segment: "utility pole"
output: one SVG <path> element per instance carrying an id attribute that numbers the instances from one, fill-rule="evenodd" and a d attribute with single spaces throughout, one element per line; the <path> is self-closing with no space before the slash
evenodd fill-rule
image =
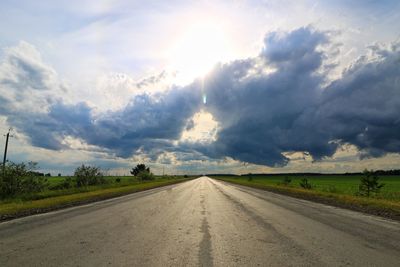
<path id="1" fill-rule="evenodd" d="M 3 162 L 3 173 L 5 170 L 5 165 L 6 167 L 5 163 L 6 165 L 7 155 L 8 144 L 9 138 L 10 136 L 12 137 L 14 136 L 10 135 L 10 132 L 11 132 L 12 128 L 9 128 L 9 129 L 6 135 L 4 136 L 6 136 L 6 140 L 4 153 Z"/>

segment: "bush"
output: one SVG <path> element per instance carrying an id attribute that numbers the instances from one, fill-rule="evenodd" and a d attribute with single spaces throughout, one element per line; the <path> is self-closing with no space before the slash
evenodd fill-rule
<path id="1" fill-rule="evenodd" d="M 154 180 L 155 178 L 155 177 L 151 172 L 145 171 L 141 171 L 143 172 L 140 172 L 137 176 L 138 179 L 142 181 L 150 180 Z"/>
<path id="2" fill-rule="evenodd" d="M 309 183 L 307 178 L 303 178 L 300 182 L 299 184 L 300 186 L 301 187 L 305 189 L 312 189 L 312 185 Z"/>
<path id="3" fill-rule="evenodd" d="M 121 181 L 121 177 L 120 179 L 119 177 L 115 179 L 116 184 L 117 183 L 120 183 Z"/>
<path id="4" fill-rule="evenodd" d="M 33 171 L 37 168 L 37 163 L 33 162 L 29 162 L 26 164 L 22 162 L 18 164 L 12 162 L 8 162 L 2 171 L 0 175 L 0 194 L 1 198 L 9 197 L 22 194 L 38 192 L 43 191 L 48 185 L 47 179 L 42 176 L 38 176 L 37 172 Z"/>
<path id="5" fill-rule="evenodd" d="M 76 178 L 76 183 L 77 187 L 81 187 L 86 186 L 103 184 L 106 182 L 101 171 L 99 167 L 83 165 L 75 169 L 74 175 Z"/>
<path id="6" fill-rule="evenodd" d="M 132 168 L 132 170 L 130 172 L 132 175 L 137 176 L 142 172 L 143 172 L 147 171 L 146 172 L 150 173 L 150 168 L 145 166 L 145 164 L 138 164 L 136 167 Z"/>
<path id="7" fill-rule="evenodd" d="M 372 171 L 364 170 L 364 176 L 360 178 L 359 192 L 357 193 L 360 195 L 369 197 L 371 193 L 373 193 L 377 194 L 384 185 L 383 183 L 379 183 L 379 179 L 381 179 Z"/>

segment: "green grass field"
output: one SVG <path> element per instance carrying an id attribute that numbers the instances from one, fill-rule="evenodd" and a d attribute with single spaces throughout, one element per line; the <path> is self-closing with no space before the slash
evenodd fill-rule
<path id="1" fill-rule="evenodd" d="M 140 181 L 130 175 L 129 177 L 105 177 L 108 181 L 106 184 L 93 186 L 81 187 L 75 187 L 67 189 L 57 190 L 53 190 L 47 189 L 41 192 L 17 196 L 12 198 L 4 199 L 0 201 L 0 220 L 33 214 L 70 206 L 82 203 L 86 203 L 114 197 L 167 185 L 188 181 L 191 177 L 185 178 L 181 176 L 172 176 L 158 177 L 154 180 L 148 181 Z M 63 181 L 66 177 L 48 177 L 49 186 L 57 185 Z M 120 182 L 116 182 L 116 178 L 120 178 Z"/>
<path id="2" fill-rule="evenodd" d="M 314 201 L 329 204 L 335 206 L 343 207 L 400 220 L 400 176 L 381 176 L 381 180 L 385 185 L 379 194 L 369 197 L 358 196 L 357 193 L 361 175 L 353 175 L 349 176 L 343 175 L 328 175 L 306 176 L 275 175 L 273 176 L 253 176 L 250 181 L 248 175 L 241 176 L 214 176 L 213 178 L 229 182 L 270 191 L 295 197 Z M 302 178 L 307 178 L 309 182 L 313 185 L 312 189 L 304 189 L 300 187 L 299 183 Z M 290 177 L 292 181 L 289 185 L 283 185 L 282 182 L 285 176 Z"/>
<path id="3" fill-rule="evenodd" d="M 265 176 L 256 176 L 252 175 L 252 183 L 272 186 L 279 185 L 286 176 L 292 180 L 289 186 L 296 188 L 300 188 L 299 181 L 305 177 L 314 186 L 313 190 L 321 192 L 325 192 L 349 195 L 355 195 L 358 191 L 361 175 L 329 175 L 307 176 L 293 176 L 287 175 Z M 395 201 L 400 201 L 400 176 L 381 176 L 379 180 L 385 184 L 380 193 L 375 197 L 378 198 Z M 249 176 L 236 176 L 216 177 L 218 178 L 222 178 L 243 180 L 247 180 Z"/>
<path id="4" fill-rule="evenodd" d="M 121 184 L 125 183 L 138 182 L 136 178 L 132 176 L 105 176 L 105 177 L 109 182 L 113 182 L 118 178 L 120 178 L 121 182 Z M 48 181 L 50 186 L 53 186 L 61 183 L 66 177 L 65 177 L 51 176 L 53 177 L 48 177 Z M 156 178 L 160 178 L 162 177 L 158 177 Z"/>

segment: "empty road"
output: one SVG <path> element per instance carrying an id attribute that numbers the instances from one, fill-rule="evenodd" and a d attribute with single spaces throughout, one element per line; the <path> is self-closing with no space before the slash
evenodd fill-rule
<path id="1" fill-rule="evenodd" d="M 0 223 L 0 266 L 266 266 L 400 266 L 400 223 L 351 211 L 310 202 L 259 190 L 232 185 L 205 177 L 201 177 L 188 182 L 133 194 L 118 198 L 40 215 L 32 216 Z"/>

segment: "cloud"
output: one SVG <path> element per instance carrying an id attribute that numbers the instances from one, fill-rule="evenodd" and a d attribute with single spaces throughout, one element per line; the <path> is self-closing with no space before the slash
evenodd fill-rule
<path id="1" fill-rule="evenodd" d="M 165 70 L 161 72 L 161 73 L 147 77 L 142 79 L 136 83 L 136 87 L 140 88 L 155 84 L 156 84 L 163 80 L 167 77 L 167 73 Z"/>
<path id="2" fill-rule="evenodd" d="M 6 51 L 4 60 L 0 67 L 0 114 L 7 117 L 7 122 L 28 137 L 32 145 L 55 150 L 68 148 L 67 140 L 81 140 L 88 148 L 95 147 L 117 156 L 127 158 L 133 155 L 144 155 L 151 160 L 163 162 L 174 162 L 178 160 L 221 159 L 228 157 L 234 160 L 269 166 L 285 166 L 290 160 L 288 152 L 307 152 L 315 161 L 332 156 L 341 144 L 351 144 L 358 148 L 362 157 L 375 157 L 400 152 L 400 120 L 398 116 L 400 109 L 400 58 L 399 43 L 385 47 L 377 45 L 371 46 L 371 54 L 358 60 L 346 70 L 334 81 L 330 81 L 326 72 L 329 63 L 327 47 L 333 44 L 329 33 L 306 27 L 288 32 L 271 32 L 264 37 L 264 46 L 258 56 L 218 65 L 202 82 L 197 80 L 185 87 L 173 86 L 155 93 L 145 93 L 132 95 L 124 106 L 107 111 L 97 112 L 87 103 L 69 103 L 64 96 L 66 92 L 55 71 L 41 60 L 40 55 L 31 45 L 24 43 Z M 181 140 L 182 133 L 194 128 L 194 117 L 200 112 L 207 112 L 218 124 L 218 132 L 211 142 L 185 142 Z M 162 73 L 144 83 L 155 83 L 164 77 Z M 207 95 L 207 105 L 202 104 L 203 93 Z"/>
<path id="3" fill-rule="evenodd" d="M 371 46 L 372 60 L 364 56 L 343 73 L 343 77 L 328 86 L 321 97 L 321 103 L 316 112 L 316 119 L 333 138 L 352 144 L 362 151 L 362 157 L 372 156 L 376 157 L 391 152 L 398 153 L 400 149 L 400 120 L 399 116 L 400 106 L 400 43 L 395 43 L 387 47 Z"/>
<path id="4" fill-rule="evenodd" d="M 43 112 L 54 102 L 61 98 L 66 91 L 64 85 L 60 82 L 56 72 L 49 66 L 43 63 L 39 52 L 29 43 L 22 41 L 15 47 L 5 49 L 4 57 L 3 61 L 0 65 L 0 79 L 1 95 L 0 99 L 3 113 L 7 113 L 12 114 L 16 112 L 23 112 L 27 110 L 38 112 Z"/>
<path id="5" fill-rule="evenodd" d="M 172 146 L 173 140 L 179 139 L 181 133 L 201 102 L 199 83 L 193 83 L 190 87 L 181 88 L 173 87 L 167 91 L 150 95 L 145 93 L 133 96 L 126 106 L 114 111 L 105 112 L 95 115 L 93 109 L 83 102 L 72 104 L 67 103 L 62 98 L 63 88 L 59 83 L 56 73 L 41 60 L 39 52 L 30 44 L 23 42 L 16 47 L 8 50 L 7 49 L 5 59 L 0 67 L 1 101 L 0 114 L 7 116 L 7 122 L 26 135 L 33 145 L 44 148 L 58 150 L 67 148 L 63 141 L 67 136 L 81 139 L 90 145 L 95 145 L 112 150 L 119 156 L 128 157 L 138 150 L 145 152 L 152 150 L 162 150 Z"/>
<path id="6" fill-rule="evenodd" d="M 323 137 L 310 139 L 308 135 L 313 131 L 299 119 L 312 106 L 316 105 L 324 78 L 316 72 L 322 66 L 324 54 L 316 49 L 327 42 L 327 36 L 310 28 L 301 28 L 292 32 L 284 34 L 272 33 L 267 35 L 264 42 L 265 46 L 258 58 L 242 61 L 237 61 L 228 65 L 223 65 L 212 74 L 207 81 L 207 94 L 210 111 L 217 121 L 221 122 L 221 129 L 214 147 L 209 149 L 217 156 L 227 156 L 243 161 L 272 166 L 281 166 L 287 164 L 288 160 L 281 152 L 296 150 L 310 152 L 314 157 L 319 158 L 323 155 L 331 155 L 334 151 Z M 273 68 L 273 72 L 264 73 L 263 70 Z M 248 73 L 257 73 L 252 75 Z"/>
<path id="7" fill-rule="evenodd" d="M 133 97 L 129 104 L 119 111 L 102 114 L 93 124 L 93 132 L 85 136 L 85 140 L 89 143 L 95 145 L 114 149 L 119 156 L 128 157 L 138 150 L 149 153 L 153 151 L 161 152 L 165 150 L 173 149 L 173 142 L 179 139 L 182 132 L 185 128 L 188 121 L 199 108 L 201 101 L 201 92 L 199 88 L 199 84 L 195 83 L 193 85 L 183 88 L 173 88 L 167 91 L 153 95 L 144 94 Z"/>
<path id="8" fill-rule="evenodd" d="M 298 29 L 288 33 L 275 32 L 267 35 L 264 40 L 265 45 L 259 57 L 220 66 L 207 80 L 208 109 L 221 125 L 216 142 L 210 146 L 195 148 L 212 157 L 228 156 L 241 161 L 270 166 L 284 166 L 290 160 L 284 156 L 285 152 L 300 151 L 308 151 L 315 161 L 333 155 L 339 145 L 348 143 L 356 146 L 361 152 L 361 157 L 378 157 L 390 152 L 400 153 L 399 119 L 400 103 L 399 79 L 400 75 L 399 45 L 394 44 L 387 48 L 372 47 L 372 60 L 365 57 L 357 62 L 343 73 L 342 77 L 326 86 L 327 80 L 320 70 L 324 65 L 326 54 L 322 49 L 324 45 L 329 45 L 328 33 L 320 32 L 308 27 Z M 263 73 L 264 68 L 273 69 L 273 72 Z M 258 62 L 264 59 L 264 65 Z"/>

